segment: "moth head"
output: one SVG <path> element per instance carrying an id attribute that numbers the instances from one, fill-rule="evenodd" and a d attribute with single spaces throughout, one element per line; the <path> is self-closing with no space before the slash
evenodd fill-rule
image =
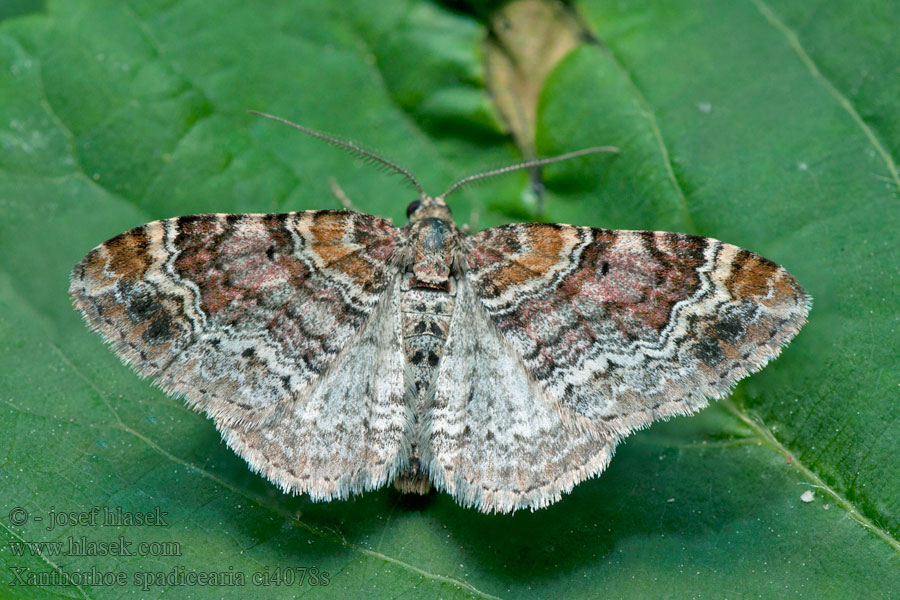
<path id="1" fill-rule="evenodd" d="M 406 213 L 410 223 L 412 223 L 431 218 L 436 218 L 449 221 L 452 220 L 452 212 L 450 208 L 441 197 L 435 198 L 424 194 L 421 198 L 412 202 L 407 206 Z"/>

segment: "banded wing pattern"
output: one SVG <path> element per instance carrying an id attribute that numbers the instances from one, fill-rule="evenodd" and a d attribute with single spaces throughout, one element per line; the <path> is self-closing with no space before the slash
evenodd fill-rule
<path id="1" fill-rule="evenodd" d="M 431 460 L 437 483 L 464 503 L 500 512 L 548 505 L 578 482 L 603 470 L 620 438 L 665 416 L 695 413 L 711 399 L 725 396 L 737 380 L 762 368 L 805 323 L 811 299 L 795 279 L 781 267 L 749 251 L 709 238 L 666 232 L 605 230 L 554 224 L 514 224 L 487 229 L 467 239 L 465 290 L 472 295 L 461 320 L 483 324 L 481 340 L 465 340 L 465 332 L 451 326 L 447 355 L 458 355 L 457 347 L 482 352 L 481 363 L 468 365 L 484 376 L 464 377 L 465 368 L 449 359 L 441 365 L 431 424 L 434 445 Z"/>
<path id="2" fill-rule="evenodd" d="M 424 454 L 434 485 L 450 494 L 461 504 L 475 507 L 484 512 L 510 512 L 521 508 L 538 509 L 553 503 L 580 481 L 605 469 L 611 459 L 613 447 L 605 438 L 585 434 L 568 411 L 533 379 L 506 340 L 490 320 L 470 282 L 465 280 L 460 284 L 446 348 L 436 376 L 433 406 L 427 422 L 431 444 Z"/>
<path id="3" fill-rule="evenodd" d="M 394 255 L 403 233 L 379 217 L 341 211 L 312 211 L 281 214 L 209 214 L 155 221 L 122 234 L 93 249 L 72 271 L 70 294 L 92 328 L 100 332 L 120 357 L 171 394 L 184 397 L 189 405 L 210 415 L 229 444 L 255 468 L 290 492 L 308 492 L 316 498 L 345 497 L 349 492 L 381 486 L 401 467 L 407 417 L 402 398 L 403 362 L 396 306 Z M 337 424 L 334 409 L 339 409 L 342 421 Z"/>

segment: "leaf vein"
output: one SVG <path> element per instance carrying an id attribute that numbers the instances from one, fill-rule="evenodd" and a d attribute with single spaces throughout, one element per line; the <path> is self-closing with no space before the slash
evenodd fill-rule
<path id="1" fill-rule="evenodd" d="M 900 192 L 900 173 L 892 157 L 880 141 L 875 133 L 864 120 L 848 98 L 824 75 L 802 45 L 797 34 L 783 22 L 763 0 L 750 0 L 764 18 L 778 31 L 782 34 L 815 79 L 819 80 L 824 87 L 837 101 L 859 127 L 876 151 L 884 161 L 899 192 Z"/>
<path id="2" fill-rule="evenodd" d="M 692 233 L 698 232 L 689 209 L 685 187 L 676 175 L 669 150 L 662 133 L 655 111 L 643 91 L 637 84 L 632 74 L 608 45 L 601 45 L 595 44 L 604 51 L 611 61 L 620 71 L 624 76 L 633 92 L 640 107 L 647 119 L 652 131 L 669 181 L 676 194 L 683 221 L 686 229 Z M 594 32 L 591 32 L 591 39 L 599 39 Z"/>
<path id="3" fill-rule="evenodd" d="M 36 549 L 38 556 L 48 565 L 61 575 L 67 577 L 66 572 L 43 553 L 40 549 Z M 0 521 L 0 526 L 11 535 L 24 544 L 28 543 L 13 530 Z M 85 600 L 91 600 L 91 598 L 79 584 L 72 582 L 71 585 L 77 589 Z"/>
<path id="4" fill-rule="evenodd" d="M 184 460 L 172 454 L 141 433 L 123 424 L 122 430 L 134 436 L 168 459 L 187 468 L 212 481 L 222 487 L 255 503 L 260 507 L 275 513 L 298 526 L 319 537 L 330 540 L 358 553 L 382 560 L 396 565 L 429 579 L 449 583 L 472 593 L 480 597 L 495 600 L 500 600 L 500 598 L 477 589 L 469 583 L 436 573 L 432 573 L 408 563 L 379 552 L 365 548 L 349 542 L 336 534 L 329 535 L 323 531 L 298 519 L 293 515 L 275 506 L 270 505 L 254 495 L 229 484 L 224 480 L 198 466 Z"/>
<path id="5" fill-rule="evenodd" d="M 876 524 L 869 518 L 848 499 L 838 493 L 839 492 L 830 486 L 816 473 L 802 462 L 792 453 L 775 437 L 770 428 L 749 415 L 746 411 L 740 409 L 730 397 L 719 402 L 755 432 L 768 447 L 781 454 L 786 458 L 791 457 L 791 464 L 797 469 L 817 488 L 828 494 L 846 511 L 848 516 L 888 544 L 894 551 L 900 554 L 900 541 L 891 535 L 891 533 Z"/>

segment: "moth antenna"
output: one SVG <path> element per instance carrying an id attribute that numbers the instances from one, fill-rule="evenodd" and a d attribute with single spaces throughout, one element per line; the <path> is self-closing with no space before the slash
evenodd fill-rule
<path id="1" fill-rule="evenodd" d="M 531 160 L 485 172 L 469 176 L 459 180 L 452 185 L 442 194 L 436 198 L 442 200 L 450 194 L 461 187 L 475 181 L 504 174 L 515 171 L 549 164 L 563 161 L 590 154 L 605 152 L 618 153 L 620 149 L 610 146 L 592 147 L 552 157 Z"/>
<path id="2" fill-rule="evenodd" d="M 249 110 L 248 112 L 289 126 L 307 134 L 354 153 L 358 154 L 387 167 L 397 173 L 406 177 L 423 197 L 428 196 L 417 179 L 407 170 L 387 159 L 375 153 L 360 146 L 354 141 L 337 138 L 292 122 L 280 117 L 254 110 Z"/>

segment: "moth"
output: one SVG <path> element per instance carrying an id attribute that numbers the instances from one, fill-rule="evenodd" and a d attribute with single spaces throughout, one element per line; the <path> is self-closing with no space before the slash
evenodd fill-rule
<path id="1" fill-rule="evenodd" d="M 472 180 L 613 148 L 593 148 L 554 158 L 535 160 L 460 180 L 440 196 L 428 196 L 410 172 L 354 144 L 260 113 L 383 164 L 407 177 L 420 195 L 407 207 L 408 224 L 397 228 L 390 220 L 346 210 L 322 210 L 272 214 L 205 214 L 154 221 L 121 234 L 92 249 L 72 271 L 70 293 L 91 328 L 100 332 L 118 356 L 163 389 L 212 418 L 227 444 L 255 470 L 289 493 L 306 493 L 314 500 L 340 499 L 393 482 L 403 492 L 426 493 L 432 486 L 485 513 L 545 508 L 582 481 L 603 472 L 622 438 L 658 419 L 694 413 L 773 359 L 805 323 L 811 299 L 794 277 L 778 265 L 750 251 L 711 238 L 657 231 L 627 231 L 542 223 L 513 223 L 469 234 L 455 225 L 446 196 Z"/>

